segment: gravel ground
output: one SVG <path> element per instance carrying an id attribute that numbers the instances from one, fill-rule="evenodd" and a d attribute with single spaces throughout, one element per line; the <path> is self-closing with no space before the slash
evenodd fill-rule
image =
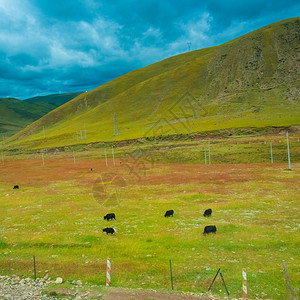
<path id="1" fill-rule="evenodd" d="M 34 299 L 51 299 L 46 296 L 42 296 L 42 288 L 44 284 L 40 283 L 39 281 L 35 281 L 29 278 L 23 279 L 18 278 L 20 277 L 14 276 L 13 277 L 7 276 L 0 276 L 0 299 L 16 299 L 20 300 Z"/>
<path id="2" fill-rule="evenodd" d="M 67 299 L 85 300 L 94 299 L 117 300 L 135 299 L 138 300 L 150 299 L 163 300 L 215 300 L 219 299 L 210 294 L 204 294 L 183 293 L 179 294 L 175 293 L 161 292 L 153 290 L 136 289 L 114 288 L 104 288 L 106 292 L 102 295 L 97 291 L 90 289 L 80 291 L 75 288 L 83 286 L 80 280 L 72 282 L 72 289 L 61 288 L 58 282 L 52 280 L 51 281 L 47 274 L 44 278 L 38 278 L 35 282 L 32 278 L 21 279 L 17 276 L 0 276 L 0 300 L 36 300 L 51 299 L 53 300 L 58 299 L 55 295 L 60 295 L 59 299 Z M 42 294 L 43 290 L 51 283 L 57 283 L 57 289 L 54 290 L 55 294 Z"/>
<path id="3" fill-rule="evenodd" d="M 26 300 L 32 299 L 35 300 L 51 299 L 53 300 L 58 299 L 55 295 L 60 295 L 59 299 L 65 299 L 65 300 L 72 299 L 84 300 L 93 299 L 98 299 L 102 297 L 102 295 L 95 291 L 91 290 L 81 291 L 77 290 L 77 287 L 82 287 L 82 283 L 79 279 L 77 282 L 73 281 L 72 284 L 73 285 L 71 289 L 61 288 L 60 284 L 63 280 L 59 276 L 56 280 L 52 280 L 47 275 L 43 278 L 37 278 L 34 282 L 34 280 L 30 278 L 22 279 L 15 275 L 11 276 L 0 276 L 0 300 Z M 57 288 L 52 291 L 53 295 L 48 291 L 46 295 L 45 290 L 49 284 L 57 284 Z"/>

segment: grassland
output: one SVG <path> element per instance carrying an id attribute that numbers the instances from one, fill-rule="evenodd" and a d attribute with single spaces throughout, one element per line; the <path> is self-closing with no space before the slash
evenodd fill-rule
<path id="1" fill-rule="evenodd" d="M 32 276 L 32 255 L 37 257 L 38 276 L 44 276 L 46 269 L 51 277 L 62 276 L 69 281 L 80 279 L 85 282 L 105 284 L 105 263 L 107 256 L 112 259 L 112 285 L 117 287 L 169 289 L 169 259 L 172 259 L 175 290 L 205 292 L 217 270 L 221 269 L 231 295 L 241 297 L 241 269 L 247 268 L 249 298 L 288 299 L 288 294 L 281 260 L 286 260 L 292 285 L 299 296 L 300 275 L 298 267 L 300 263 L 299 254 L 300 194 L 299 135 L 291 135 L 293 166 L 292 171 L 287 170 L 287 163 L 279 161 L 279 157 L 284 158 L 284 134 L 270 137 L 253 138 L 250 142 L 246 138 L 218 141 L 210 140 L 212 165 L 204 164 L 203 148 L 208 141 L 161 142 L 151 141 L 147 144 L 141 144 L 144 153 L 152 153 L 158 158 L 152 165 L 144 156 L 143 164 L 138 164 L 138 156 L 129 156 L 124 154 L 142 148 L 130 145 L 115 148 L 115 167 L 106 144 L 106 149 L 109 156 L 107 168 L 103 156 L 103 145 L 76 153 L 76 165 L 72 156 L 72 149 L 46 153 L 43 168 L 40 153 L 16 156 L 5 156 L 5 162 L 0 167 L 0 216 L 2 220 L 0 246 L 0 273 Z M 217 225 L 217 234 L 204 237 L 202 233 L 205 225 Z M 212 292 L 223 297 L 225 291 L 219 278 Z M 109 225 L 117 229 L 117 233 L 112 236 L 103 234 L 101 229 Z M 117 221 L 104 222 L 103 217 L 108 212 L 116 212 Z M 274 142 L 274 165 L 269 162 L 269 140 Z M 211 218 L 203 218 L 203 210 L 210 207 L 214 210 Z M 166 209 L 175 209 L 174 218 L 163 218 Z M 242 163 L 250 155 L 254 156 L 252 163 Z M 20 184 L 20 190 L 11 190 L 14 184 Z M 156 155 L 164 149 L 164 155 Z"/>
<path id="2" fill-rule="evenodd" d="M 175 291 L 205 292 L 217 270 L 221 269 L 231 295 L 241 297 L 242 267 L 247 269 L 249 298 L 288 299 L 288 294 L 281 260 L 286 261 L 295 294 L 300 295 L 299 250 L 300 196 L 299 71 L 296 62 L 298 51 L 299 17 L 271 25 L 220 46 L 191 52 L 171 58 L 125 75 L 76 98 L 38 120 L 16 135 L 6 140 L 0 151 L 0 269 L 1 273 L 32 277 L 32 255 L 36 256 L 39 277 L 47 273 L 52 277 L 61 276 L 69 282 L 79 279 L 94 284 L 105 284 L 105 258 L 112 258 L 112 285 L 116 287 L 169 289 L 169 259 L 172 259 Z M 286 147 L 286 130 L 290 133 L 292 170 L 288 170 Z M 217 235 L 202 236 L 204 225 L 217 225 Z M 221 296 L 226 295 L 221 281 L 217 280 L 212 292 Z M 101 230 L 109 224 L 118 230 L 115 235 L 105 235 Z M 117 221 L 104 222 L 103 217 L 107 212 L 116 212 Z M 114 135 L 113 113 L 117 113 L 120 135 Z M 166 209 L 175 209 L 174 218 L 163 218 Z M 209 207 L 213 209 L 212 218 L 203 218 L 203 211 Z M 271 165 L 270 146 L 271 142 L 274 161 Z M 20 190 L 12 190 L 15 184 L 20 184 Z M 105 153 L 109 158 L 106 168 Z M 42 153 L 46 165 L 42 165 Z M 112 147 L 115 159 L 113 164 Z"/>

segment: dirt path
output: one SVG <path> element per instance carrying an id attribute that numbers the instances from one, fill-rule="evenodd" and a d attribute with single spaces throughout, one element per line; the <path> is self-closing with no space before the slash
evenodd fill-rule
<path id="1" fill-rule="evenodd" d="M 109 300 L 124 300 L 128 299 L 145 300 L 196 300 L 215 300 L 220 299 L 208 294 L 202 295 L 200 294 L 186 293 L 176 294 L 178 293 L 173 293 L 161 292 L 153 290 L 146 290 L 140 289 L 134 290 L 120 289 L 116 289 L 107 294 L 103 295 L 102 299 Z"/>

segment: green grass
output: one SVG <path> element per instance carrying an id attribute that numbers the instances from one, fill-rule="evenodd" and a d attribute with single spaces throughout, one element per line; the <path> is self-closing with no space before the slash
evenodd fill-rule
<path id="1" fill-rule="evenodd" d="M 170 288 L 169 271 L 169 259 L 172 259 L 175 291 L 206 292 L 218 268 L 222 270 L 227 286 L 232 296 L 241 297 L 242 268 L 247 268 L 249 297 L 254 298 L 264 292 L 271 299 L 284 299 L 288 297 L 281 260 L 286 259 L 292 286 L 296 288 L 300 282 L 300 274 L 298 269 L 300 240 L 299 235 L 299 164 L 293 164 L 293 171 L 287 171 L 284 164 L 230 165 L 211 165 L 154 164 L 140 180 L 128 174 L 128 170 L 122 166 L 106 168 L 103 160 L 78 158 L 75 167 L 71 159 L 61 158 L 48 158 L 43 169 L 39 159 L 28 159 L 6 161 L 0 176 L 0 208 L 1 225 L 0 270 L 2 274 L 17 274 L 23 276 L 32 276 L 32 255 L 36 256 L 38 276 L 44 276 L 46 269 L 52 278 L 60 276 L 69 282 L 80 279 L 91 284 L 105 284 L 105 264 L 107 256 L 112 259 L 112 286 L 118 287 L 166 289 Z M 107 172 L 116 172 L 125 179 L 127 186 L 121 194 L 119 205 L 114 206 L 100 198 L 94 198 L 92 190 L 93 182 L 101 175 L 105 180 Z M 204 225 L 217 225 L 217 234 L 204 237 L 202 233 Z M 226 295 L 219 277 L 213 288 L 213 294 Z M 109 224 L 118 230 L 113 236 L 102 233 L 102 229 Z M 116 221 L 104 222 L 103 215 L 111 211 L 116 213 Z M 174 218 L 163 218 L 164 211 L 171 208 L 175 210 Z M 213 216 L 207 219 L 202 216 L 204 209 L 213 208 Z M 20 185 L 20 190 L 14 192 L 11 185 L 17 181 Z M 109 196 L 117 188 L 111 185 L 106 192 Z M 88 171 L 92 164 L 94 172 Z"/>
<path id="2" fill-rule="evenodd" d="M 288 294 L 281 260 L 286 260 L 292 286 L 299 297 L 300 274 L 298 269 L 300 241 L 299 234 L 299 187 L 300 173 L 299 112 L 298 95 L 293 89 L 299 84 L 295 65 L 296 39 L 291 38 L 299 31 L 299 17 L 271 25 L 220 46 L 186 53 L 129 73 L 90 92 L 81 95 L 37 121 L 5 143 L 3 148 L 4 162 L 0 166 L 0 271 L 4 274 L 17 274 L 21 276 L 32 276 L 32 255 L 37 257 L 38 276 L 44 276 L 46 269 L 51 277 L 62 276 L 68 283 L 78 279 L 91 284 L 105 284 L 105 263 L 108 256 L 112 259 L 112 286 L 117 287 L 166 289 L 170 288 L 169 259 L 172 259 L 175 291 L 205 292 L 219 267 L 232 296 L 241 297 L 242 269 L 247 268 L 249 298 L 263 298 L 263 292 L 271 299 L 288 299 Z M 201 107 L 194 113 L 187 98 L 171 111 L 173 106 L 187 90 L 201 101 Z M 292 171 L 287 170 L 286 130 L 290 132 Z M 217 225 L 217 234 L 204 237 L 202 233 L 205 225 Z M 113 137 L 113 115 L 116 111 L 121 135 Z M 213 288 L 213 293 L 224 296 L 225 291 L 219 277 Z M 117 229 L 116 235 L 106 235 L 101 230 L 109 224 Z M 209 141 L 212 166 L 204 165 L 204 149 L 207 154 Z M 108 212 L 116 212 L 117 221 L 104 222 L 103 217 Z M 207 219 L 201 215 L 207 207 L 213 208 L 213 216 Z M 164 212 L 171 208 L 175 210 L 174 218 L 163 218 Z M 115 147 L 116 167 L 112 163 L 111 146 Z M 270 142 L 273 146 L 274 165 L 270 164 Z M 40 149 L 44 150 L 45 166 L 42 165 Z M 104 149 L 107 153 L 109 166 L 105 168 Z M 20 184 L 20 190 L 12 190 L 13 184 Z M 120 181 L 112 181 L 112 175 L 117 175 Z M 76 164 L 73 163 L 73 150 L 76 156 Z M 41 130 L 45 126 L 46 139 Z"/>

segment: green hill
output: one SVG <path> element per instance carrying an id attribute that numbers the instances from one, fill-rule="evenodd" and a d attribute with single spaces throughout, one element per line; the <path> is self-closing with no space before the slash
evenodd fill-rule
<path id="1" fill-rule="evenodd" d="M 5 136 L 9 136 L 14 134 L 24 128 L 29 124 L 38 119 L 42 116 L 46 114 L 49 110 L 44 107 L 38 105 L 34 105 L 25 101 L 13 98 L 0 98 L 0 128 L 1 140 Z"/>
<path id="2" fill-rule="evenodd" d="M 51 110 L 67 102 L 81 94 L 83 92 L 76 92 L 72 93 L 56 94 L 55 94 L 44 96 L 39 96 L 23 100 L 30 103 L 36 103 L 41 104 L 46 106 L 51 107 Z"/>
<path id="3" fill-rule="evenodd" d="M 300 124 L 300 89 L 299 63 L 300 57 L 300 18 L 293 18 L 264 27 L 219 46 L 194 51 L 178 55 L 126 74 L 91 91 L 80 95 L 71 101 L 52 111 L 8 140 L 10 147 L 24 147 L 29 149 L 53 147 L 85 143 L 131 139 L 147 136 L 200 132 L 252 127 L 259 128 L 274 126 L 287 126 Z M 114 114 L 116 114 L 119 135 L 114 135 Z M 43 125 L 46 129 L 46 139 L 43 135 Z"/>
<path id="4" fill-rule="evenodd" d="M 11 136 L 36 120 L 40 118 L 52 110 L 72 99 L 81 93 L 68 93 L 66 94 L 60 94 L 45 96 L 36 97 L 24 100 L 23 101 L 18 99 L 12 98 L 0 98 L 0 136 L 0 141 L 5 137 Z"/>

